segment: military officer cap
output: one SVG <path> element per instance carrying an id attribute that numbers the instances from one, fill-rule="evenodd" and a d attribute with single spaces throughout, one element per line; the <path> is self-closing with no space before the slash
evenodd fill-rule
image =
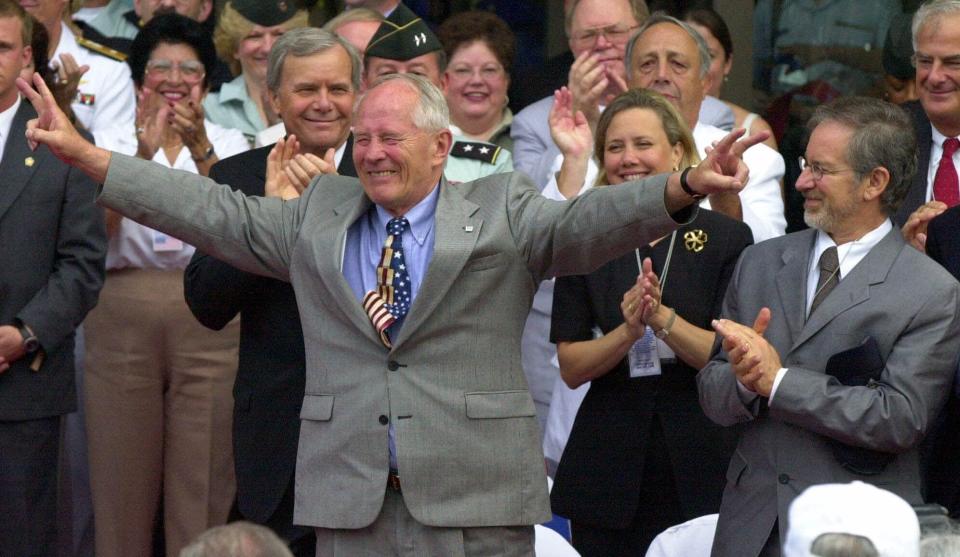
<path id="1" fill-rule="evenodd" d="M 431 52 L 444 50 L 437 37 L 423 20 L 401 2 L 387 19 L 383 21 L 371 40 L 366 50 L 366 56 L 402 61 L 406 61 Z"/>
<path id="2" fill-rule="evenodd" d="M 266 27 L 282 24 L 295 16 L 298 10 L 298 0 L 230 0 L 231 6 L 241 15 L 252 23 Z"/>

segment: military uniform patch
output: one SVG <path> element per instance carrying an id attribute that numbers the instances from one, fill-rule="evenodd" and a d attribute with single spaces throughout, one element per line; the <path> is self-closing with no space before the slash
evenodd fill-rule
<path id="1" fill-rule="evenodd" d="M 96 98 L 95 100 L 96 95 L 79 92 L 77 94 L 76 102 L 88 106 L 94 106 Z"/>
<path id="2" fill-rule="evenodd" d="M 454 157 L 476 160 L 490 164 L 495 164 L 498 157 L 501 151 L 501 147 L 492 144 L 481 142 L 476 142 L 456 141 L 451 150 L 450 155 Z"/>

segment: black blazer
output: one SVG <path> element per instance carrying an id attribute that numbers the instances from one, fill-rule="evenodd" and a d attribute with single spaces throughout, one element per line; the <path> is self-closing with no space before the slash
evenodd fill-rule
<path id="1" fill-rule="evenodd" d="M 904 225 L 910 214 L 926 202 L 927 178 L 930 161 L 930 154 L 932 143 L 931 124 L 919 101 L 910 101 L 900 106 L 910 115 L 917 141 L 917 170 L 914 179 L 894 217 L 894 221 L 900 228 Z"/>
<path id="2" fill-rule="evenodd" d="M 293 289 L 289 283 L 246 273 L 197 250 L 184 274 L 186 301 L 196 318 L 205 326 L 219 330 L 239 314 L 241 318 L 239 365 L 234 387 L 235 398 L 233 436 L 238 508 L 246 519 L 265 524 L 276 512 L 294 474 L 300 425 L 299 415 L 305 390 L 305 352 L 303 334 Z M 273 145 L 235 155 L 219 162 L 211 169 L 210 178 L 250 195 L 264 195 L 266 159 Z M 355 176 L 350 135 L 338 171 L 342 175 Z"/>
<path id="3" fill-rule="evenodd" d="M 626 357 L 615 368 L 593 382 L 579 410 L 558 468 L 551 496 L 552 509 L 559 515 L 584 524 L 604 528 L 627 528 L 637 512 L 643 466 L 652 420 L 660 420 L 674 475 L 676 490 L 684 516 L 689 518 L 718 512 L 726 469 L 735 444 L 735 433 L 710 422 L 700 408 L 695 378 L 698 371 L 681 362 L 664 366 L 660 376 L 630 379 Z M 750 229 L 744 224 L 704 209 L 692 223 L 679 227 L 663 295 L 664 303 L 697 327 L 709 328 L 710 320 L 719 316 L 726 288 L 742 250 L 753 241 Z M 634 284 L 639 271 L 635 253 L 630 253 L 608 263 L 589 275 L 558 278 L 555 286 L 551 342 L 590 340 L 594 324 L 606 334 L 623 323 L 620 305 L 623 294 Z M 655 272 L 661 275 L 669 244 L 669 236 L 652 248 L 640 247 L 640 258 L 651 256 Z M 685 247 L 685 233 L 698 230 L 705 232 L 707 241 L 698 253 Z"/>
<path id="4" fill-rule="evenodd" d="M 924 484 L 924 498 L 926 502 L 937 503 L 946 507 L 954 518 L 960 516 L 960 398 L 956 395 L 956 384 L 953 393 L 948 397 L 945 407 L 921 447 L 922 465 Z M 928 255 L 943 266 L 951 275 L 960 280 L 960 212 L 960 206 L 955 206 L 932 220 L 928 226 L 928 235 L 926 249 Z"/>
<path id="5" fill-rule="evenodd" d="M 0 164 L 0 319 L 0 325 L 10 325 L 18 318 L 35 332 L 46 355 L 38 373 L 28 369 L 34 357 L 28 356 L 13 363 L 10 369 L 0 375 L 0 420 L 29 420 L 69 413 L 76 410 L 74 371 L 74 331 L 95 304 L 104 279 L 106 237 L 102 210 L 94 204 L 96 185 L 78 170 L 60 161 L 44 145 L 31 152 L 24 136 L 27 121 L 37 116 L 29 101 L 23 99 L 14 117 Z"/>

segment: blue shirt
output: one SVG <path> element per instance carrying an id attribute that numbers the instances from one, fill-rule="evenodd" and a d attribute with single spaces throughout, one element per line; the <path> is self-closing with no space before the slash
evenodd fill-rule
<path id="1" fill-rule="evenodd" d="M 376 271 L 387 235 L 386 225 L 394 217 L 380 206 L 375 205 L 349 227 L 343 257 L 342 272 L 359 303 L 366 293 L 376 288 L 378 281 Z M 432 256 L 434 245 L 434 223 L 439 191 L 438 186 L 422 200 L 405 214 L 410 226 L 402 237 L 404 256 L 411 282 L 411 308 L 414 304 Z M 389 441 L 390 467 L 397 469 L 394 426 L 391 422 L 389 429 Z M 391 340 L 396 338 L 406 317 L 396 321 L 388 330 Z"/>

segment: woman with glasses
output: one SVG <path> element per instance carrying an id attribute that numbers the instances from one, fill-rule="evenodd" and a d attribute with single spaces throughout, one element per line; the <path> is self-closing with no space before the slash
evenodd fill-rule
<path id="1" fill-rule="evenodd" d="M 107 210 L 108 247 L 106 280 L 97 306 L 86 318 L 85 398 L 91 487 L 95 520 L 95 542 L 98 556 L 151 555 L 156 514 L 162 500 L 167 555 L 177 555 L 181 548 L 205 529 L 226 522 L 235 491 L 231 441 L 232 387 L 236 371 L 239 327 L 235 322 L 220 332 L 204 329 L 192 316 L 183 298 L 183 272 L 195 248 Z M 214 46 L 200 23 L 173 13 L 152 18 L 135 38 L 129 60 L 138 98 L 136 123 L 96 131 L 96 144 L 121 154 L 143 158 L 164 166 L 205 175 L 215 161 L 249 149 L 242 133 L 205 121 L 202 102 L 207 89 L 207 71 L 215 62 Z"/>
<path id="2" fill-rule="evenodd" d="M 715 337 L 709 322 L 718 316 L 725 291 L 740 252 L 753 240 L 747 225 L 701 208 L 695 219 L 662 238 L 606 264 L 589 275 L 556 278 L 552 315 L 551 341 L 556 343 L 562 380 L 573 389 L 590 381 L 590 387 L 579 409 L 555 475 L 551 501 L 554 512 L 570 519 L 573 544 L 583 557 L 643 555 L 654 537 L 668 527 L 719 509 L 724 472 L 734 446 L 730 432 L 710 422 L 699 407 L 695 376 L 708 359 Z M 571 94 L 561 89 L 551 116 L 551 131 L 564 157 L 561 180 L 583 183 L 587 160 L 593 155 L 601 168 L 596 187 L 608 187 L 687 167 L 699 161 L 691 133 L 672 104 L 654 91 L 634 89 L 619 95 L 606 107 L 597 125 L 595 143 L 583 115 L 573 115 Z"/>
<path id="3" fill-rule="evenodd" d="M 510 84 L 510 71 L 515 55 L 515 37 L 504 21 L 492 13 L 481 11 L 469 11 L 450 16 L 439 28 L 437 33 L 448 59 L 447 67 L 442 78 L 443 87 L 450 113 L 453 133 L 471 140 L 495 144 L 512 151 L 510 132 L 513 115 L 508 106 L 507 90 Z"/>

